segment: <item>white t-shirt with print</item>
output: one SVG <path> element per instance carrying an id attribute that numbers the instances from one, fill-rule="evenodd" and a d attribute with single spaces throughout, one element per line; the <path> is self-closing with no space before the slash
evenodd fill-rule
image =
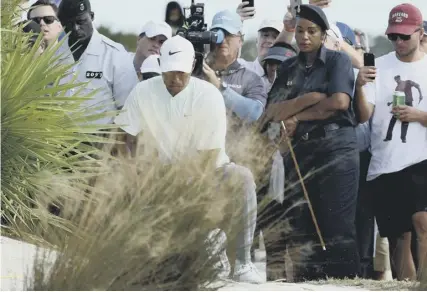
<path id="1" fill-rule="evenodd" d="M 205 81 L 191 77 L 189 83 L 185 89 L 175 96 L 171 96 L 166 87 L 161 76 L 158 76 L 142 82 L 138 83 L 126 101 L 123 112 L 116 117 L 115 122 L 125 131 L 131 135 L 135 136 L 141 133 L 141 138 L 147 151 L 154 149 L 158 151 L 159 157 L 162 161 L 168 164 L 185 159 L 197 154 L 197 151 L 220 149 L 216 164 L 218 168 L 230 161 L 225 151 L 226 123 L 226 113 L 224 100 L 219 90 L 209 83 Z"/>
<path id="2" fill-rule="evenodd" d="M 394 91 L 404 91 L 406 95 L 406 102 L 412 102 L 412 106 L 427 112 L 427 55 L 420 61 L 409 63 L 402 62 L 397 59 L 395 51 L 376 59 L 377 77 L 375 81 L 366 85 L 364 89 L 369 102 L 375 105 L 375 108 L 372 119 L 371 148 L 372 157 L 368 172 L 367 181 L 372 180 L 383 174 L 397 172 L 427 159 L 427 128 L 417 122 L 409 123 L 405 144 L 401 138 L 402 123 L 397 119 L 392 132 L 392 139 L 389 141 L 385 141 L 389 127 L 393 114 L 391 113 L 392 105 L 387 105 L 393 101 L 393 95 Z"/>

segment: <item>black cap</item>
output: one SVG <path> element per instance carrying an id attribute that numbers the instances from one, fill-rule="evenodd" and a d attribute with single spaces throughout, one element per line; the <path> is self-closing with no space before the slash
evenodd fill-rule
<path id="1" fill-rule="evenodd" d="M 292 50 L 289 48 L 278 46 L 274 46 L 270 48 L 269 48 L 268 52 L 265 58 L 263 59 L 264 61 L 269 60 L 274 60 L 282 62 L 292 57 L 296 56 L 296 52 Z"/>
<path id="2" fill-rule="evenodd" d="M 91 13 L 91 8 L 90 1 L 88 0 L 62 0 L 59 6 L 58 11 L 58 17 L 60 21 L 66 19 L 71 19 L 83 14 L 87 12 Z"/>
<path id="3" fill-rule="evenodd" d="M 297 8 L 297 15 L 298 17 L 306 19 L 320 26 L 325 31 L 329 29 L 329 23 L 326 16 L 324 12 L 320 7 L 313 5 L 300 5 L 300 9 L 299 13 Z"/>

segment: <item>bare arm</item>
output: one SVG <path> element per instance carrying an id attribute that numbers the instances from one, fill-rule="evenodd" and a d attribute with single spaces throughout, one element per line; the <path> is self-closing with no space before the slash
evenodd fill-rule
<path id="1" fill-rule="evenodd" d="M 289 44 L 291 44 L 293 40 L 295 35 L 295 31 L 296 21 L 293 17 L 289 7 L 288 6 L 288 10 L 285 15 L 283 23 L 284 23 L 284 27 L 283 29 L 278 36 L 275 41 L 275 43 L 282 42 Z"/>
<path id="2" fill-rule="evenodd" d="M 323 100 L 319 102 L 313 106 L 295 115 L 296 118 L 300 121 L 325 120 L 329 118 L 339 111 L 344 111 L 348 109 L 350 105 L 350 99 L 348 95 L 344 93 L 335 93 L 330 97 Z"/>
<path id="3" fill-rule="evenodd" d="M 355 92 L 355 108 L 356 118 L 359 123 L 364 123 L 368 121 L 371 117 L 373 113 L 374 109 L 374 105 L 368 102 L 368 101 L 365 95 L 363 87 L 358 87 L 357 85 Z"/>
<path id="4" fill-rule="evenodd" d="M 275 41 L 275 43 L 282 42 L 289 44 L 291 44 L 294 37 L 295 33 L 294 31 L 287 31 L 286 28 L 282 30 L 278 36 Z"/>
<path id="5" fill-rule="evenodd" d="M 421 111 L 420 110 L 421 114 L 420 112 L 420 118 L 419 122 L 425 127 L 427 127 L 427 112 Z"/>
<path id="6" fill-rule="evenodd" d="M 362 68 L 364 65 L 364 63 L 363 56 L 354 49 L 354 48 L 344 41 L 341 42 L 341 47 L 342 51 L 346 53 L 350 58 L 353 66 L 358 69 Z"/>
<path id="7" fill-rule="evenodd" d="M 311 92 L 290 100 L 272 104 L 268 106 L 264 116 L 268 119 L 273 119 L 273 121 L 280 121 L 285 120 L 306 109 L 309 107 L 314 105 L 327 98 L 326 94 L 315 92 Z"/>
<path id="8" fill-rule="evenodd" d="M 359 123 L 364 123 L 368 121 L 371 117 L 374 111 L 374 105 L 368 101 L 368 97 L 365 91 L 364 85 L 365 87 L 366 85 L 371 93 L 369 94 L 374 94 L 375 90 L 374 91 L 375 85 L 372 78 L 376 78 L 376 67 L 364 67 L 359 70 L 356 82 L 355 93 L 355 107 L 356 117 Z"/>

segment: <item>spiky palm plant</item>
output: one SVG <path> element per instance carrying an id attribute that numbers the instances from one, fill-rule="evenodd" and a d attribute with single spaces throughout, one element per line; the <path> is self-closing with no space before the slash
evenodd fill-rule
<path id="1" fill-rule="evenodd" d="M 2 22 L 1 27 L 1 177 L 2 181 L 1 192 L 2 206 L 1 211 L 2 223 L 7 222 L 6 226 L 2 225 L 2 231 L 26 240 L 26 234 L 42 241 L 42 238 L 35 236 L 36 225 L 43 223 L 53 224 L 65 228 L 69 228 L 68 223 L 57 216 L 51 216 L 46 207 L 50 203 L 67 201 L 66 192 L 39 192 L 41 185 L 45 190 L 49 178 L 53 175 L 60 177 L 67 176 L 67 180 L 74 177 L 74 184 L 67 187 L 82 187 L 85 183 L 85 178 L 92 175 L 97 168 L 89 154 L 95 154 L 98 150 L 88 145 L 81 143 L 91 141 L 101 141 L 93 135 L 101 130 L 100 126 L 88 125 L 87 121 L 95 121 L 99 116 L 83 110 L 81 104 L 92 96 L 81 96 L 81 90 L 85 84 L 72 83 L 60 84 L 60 80 L 66 76 L 71 66 L 60 65 L 59 56 L 56 52 L 61 43 L 48 47 L 42 55 L 38 56 L 37 49 L 42 41 L 40 35 L 32 48 L 27 45 L 30 35 L 22 32 L 22 26 L 15 26 L 20 0 L 1 1 Z M 71 89 L 76 89 L 76 93 L 70 97 L 65 94 Z M 60 179 L 49 183 L 61 183 Z"/>

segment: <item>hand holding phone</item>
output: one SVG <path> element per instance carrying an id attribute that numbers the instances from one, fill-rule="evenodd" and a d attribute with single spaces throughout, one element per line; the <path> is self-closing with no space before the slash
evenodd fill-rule
<path id="1" fill-rule="evenodd" d="M 254 0 L 243 0 L 238 6 L 236 10 L 236 11 L 240 16 L 242 20 L 242 21 L 254 18 L 255 13 L 256 13 L 254 5 Z"/>
<path id="2" fill-rule="evenodd" d="M 370 82 L 374 81 L 376 76 L 375 60 L 375 56 L 373 54 L 369 53 L 365 53 L 364 56 L 364 65 L 365 66 L 360 69 L 357 77 L 356 84 L 359 88 Z"/>
<path id="3" fill-rule="evenodd" d="M 364 53 L 364 67 L 375 67 L 375 55 L 371 53 Z M 371 77 L 369 77 L 373 80 L 375 80 L 375 76 Z"/>

